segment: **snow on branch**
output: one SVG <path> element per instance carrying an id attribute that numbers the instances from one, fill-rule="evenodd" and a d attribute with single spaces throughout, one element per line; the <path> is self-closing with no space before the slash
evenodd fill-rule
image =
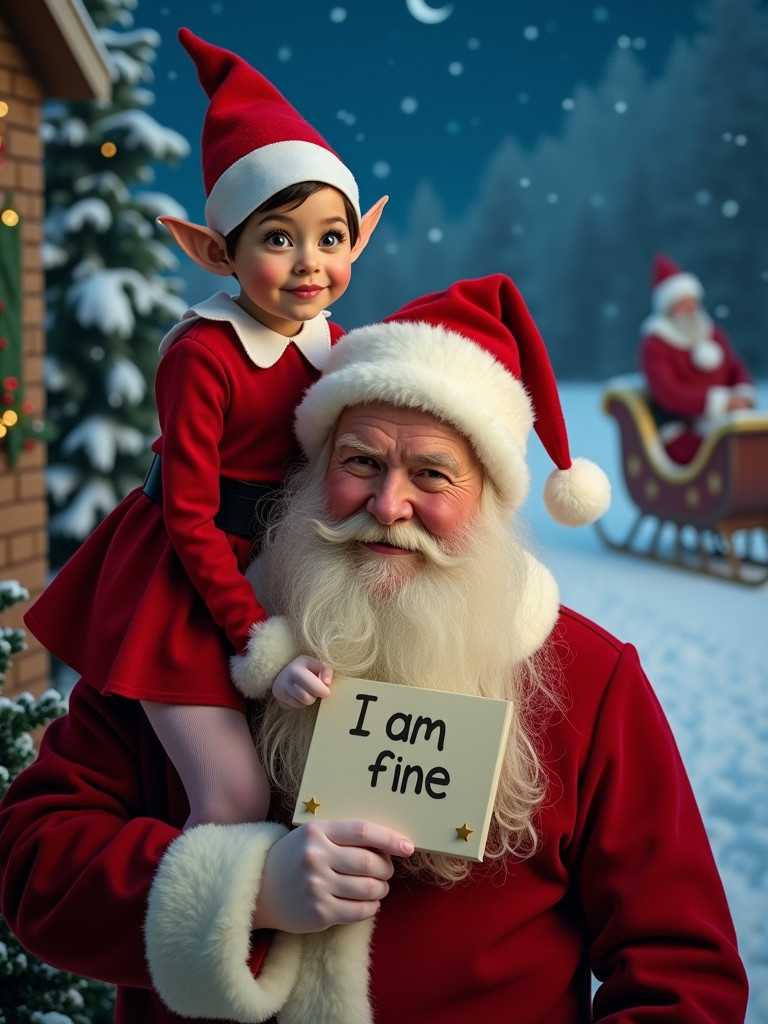
<path id="1" fill-rule="evenodd" d="M 143 191 L 136 194 L 133 198 L 135 205 L 146 215 L 152 218 L 160 216 L 171 216 L 186 220 L 188 215 L 186 209 L 173 198 L 167 194 L 153 191 Z"/>
<path id="2" fill-rule="evenodd" d="M 80 539 L 87 537 L 95 527 L 115 506 L 118 500 L 112 485 L 104 479 L 95 479 L 79 490 L 73 501 L 62 511 L 51 518 L 50 529 L 52 533 Z"/>
<path id="3" fill-rule="evenodd" d="M 62 222 L 65 229 L 70 232 L 79 232 L 87 225 L 91 226 L 98 232 L 104 233 L 112 226 L 112 213 L 107 203 L 100 199 L 93 197 L 76 201 L 66 212 Z"/>
<path id="4" fill-rule="evenodd" d="M 151 73 L 144 54 L 132 55 L 124 51 L 110 47 L 109 54 L 118 79 L 132 86 L 137 83 L 151 78 Z"/>
<path id="5" fill-rule="evenodd" d="M 185 158 L 191 150 L 186 138 L 174 130 L 161 125 L 152 117 L 144 111 L 136 109 L 127 109 L 106 117 L 99 123 L 100 130 L 106 135 L 117 132 L 121 133 L 122 144 L 136 148 L 144 147 L 153 159 L 160 160 Z"/>
<path id="6" fill-rule="evenodd" d="M 154 59 L 155 53 L 161 42 L 160 34 L 155 30 L 150 28 L 139 28 L 128 31 L 115 32 L 105 28 L 100 31 L 100 36 L 105 46 L 122 50 L 134 47 L 148 47 L 151 52 L 147 57 L 142 51 L 142 59 L 149 60 Z"/>
<path id="7" fill-rule="evenodd" d="M 102 171 L 85 175 L 73 183 L 73 190 L 78 194 L 91 194 L 95 193 L 113 199 L 120 204 L 129 202 L 131 196 L 130 191 L 120 176 L 111 171 Z"/>
<path id="8" fill-rule="evenodd" d="M 138 405 L 143 399 L 147 391 L 147 383 L 143 374 L 133 362 L 127 359 L 119 359 L 108 371 L 106 377 L 106 384 L 107 398 L 110 405 L 117 406 L 124 404 Z"/>
<path id="9" fill-rule="evenodd" d="M 61 145 L 76 148 L 85 144 L 89 138 L 89 130 L 87 125 L 82 119 L 75 117 L 69 117 L 58 126 L 58 129 L 54 129 L 52 140 Z"/>
<path id="10" fill-rule="evenodd" d="M 40 249 L 43 266 L 46 270 L 51 270 L 66 264 L 68 257 L 68 253 L 63 247 L 47 242 L 43 242 Z"/>
<path id="11" fill-rule="evenodd" d="M 81 472 L 75 466 L 60 464 L 48 466 L 46 470 L 46 485 L 49 494 L 57 505 L 63 504 L 78 488 L 82 478 Z"/>
<path id="12" fill-rule="evenodd" d="M 137 455 L 145 449 L 146 438 L 142 432 L 101 415 L 96 414 L 88 417 L 78 423 L 62 442 L 62 452 L 67 455 L 71 455 L 80 450 L 84 451 L 92 466 L 100 472 L 109 473 L 114 469 L 117 454 Z"/>
<path id="13" fill-rule="evenodd" d="M 92 264 L 81 263 L 76 272 L 77 279 L 69 290 L 68 298 L 74 307 L 77 321 L 83 328 L 96 327 L 104 334 L 115 334 L 123 338 L 129 337 L 135 329 L 136 315 L 143 316 L 149 315 L 155 308 L 167 309 L 168 300 L 162 279 L 151 280 L 132 268 L 103 269 L 95 270 Z"/>

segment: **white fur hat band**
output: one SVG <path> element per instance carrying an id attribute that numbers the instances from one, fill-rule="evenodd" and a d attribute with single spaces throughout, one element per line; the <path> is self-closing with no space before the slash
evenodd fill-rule
<path id="1" fill-rule="evenodd" d="M 519 508 L 528 493 L 529 471 L 526 460 L 527 440 L 533 426 L 556 467 L 545 485 L 545 501 L 552 518 L 566 525 L 583 525 L 601 516 L 610 503 L 610 485 L 602 470 L 586 459 L 571 460 L 558 392 L 544 343 L 517 289 L 509 278 L 501 274 L 457 282 L 445 290 L 413 301 L 382 322 L 359 328 L 342 338 L 332 350 L 322 376 L 308 391 L 296 412 L 296 433 L 307 456 L 316 457 L 345 406 L 381 402 L 424 410 L 451 424 L 470 441 L 485 469 L 511 510 Z"/>

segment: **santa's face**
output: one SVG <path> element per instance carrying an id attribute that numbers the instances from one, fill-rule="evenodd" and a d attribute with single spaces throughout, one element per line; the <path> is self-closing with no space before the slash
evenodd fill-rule
<path id="1" fill-rule="evenodd" d="M 689 345 L 693 345 L 701 340 L 711 337 L 712 322 L 702 307 L 698 299 L 692 296 L 687 296 L 678 300 L 670 306 L 667 314 L 669 321 L 673 326 L 677 336 Z"/>
<path id="2" fill-rule="evenodd" d="M 682 297 L 676 301 L 669 307 L 668 314 L 673 318 L 678 316 L 682 317 L 691 316 L 699 312 L 700 306 L 697 298 L 691 295 Z"/>
<path id="3" fill-rule="evenodd" d="M 483 470 L 468 441 L 452 427 L 423 411 L 377 404 L 352 407 L 343 411 L 336 428 L 332 453 L 326 480 L 326 504 L 331 519 L 342 522 L 361 512 L 384 529 L 359 542 L 361 558 L 381 565 L 381 572 L 396 578 L 406 578 L 423 566 L 425 550 L 431 539 L 440 544 L 460 535 L 477 511 L 483 484 Z"/>

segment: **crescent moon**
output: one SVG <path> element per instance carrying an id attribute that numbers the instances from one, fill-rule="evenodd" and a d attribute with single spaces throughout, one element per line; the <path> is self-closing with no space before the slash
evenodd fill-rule
<path id="1" fill-rule="evenodd" d="M 448 18 L 453 10 L 453 6 L 448 4 L 440 8 L 433 8 L 428 5 L 425 0 L 406 0 L 406 6 L 410 14 L 418 21 L 424 24 L 437 24 L 442 22 Z"/>

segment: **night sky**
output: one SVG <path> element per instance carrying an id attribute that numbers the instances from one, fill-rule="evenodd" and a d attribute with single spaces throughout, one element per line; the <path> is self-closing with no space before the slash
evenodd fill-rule
<path id="1" fill-rule="evenodd" d="M 461 213 L 472 198 L 478 173 L 503 139 L 512 135 L 523 148 L 533 148 L 543 135 L 560 133 L 577 85 L 598 85 L 616 47 L 631 48 L 652 80 L 663 68 L 676 38 L 691 37 L 697 31 L 696 4 L 683 0 L 608 0 L 603 4 L 566 0 L 430 0 L 431 9 L 450 13 L 439 23 L 425 24 L 409 13 L 409 5 L 427 6 L 425 0 L 280 0 L 138 0 L 134 26 L 157 28 L 162 38 L 152 86 L 157 101 L 149 110 L 160 123 L 187 136 L 193 152 L 176 170 L 158 169 L 155 187 L 176 197 L 193 220 L 201 221 L 204 201 L 198 143 L 206 101 L 191 61 L 175 37 L 182 24 L 211 42 L 236 51 L 268 77 L 341 155 L 359 181 L 363 209 L 387 192 L 391 198 L 385 217 L 393 225 L 404 224 L 417 184 L 429 180 L 451 216 Z"/>

